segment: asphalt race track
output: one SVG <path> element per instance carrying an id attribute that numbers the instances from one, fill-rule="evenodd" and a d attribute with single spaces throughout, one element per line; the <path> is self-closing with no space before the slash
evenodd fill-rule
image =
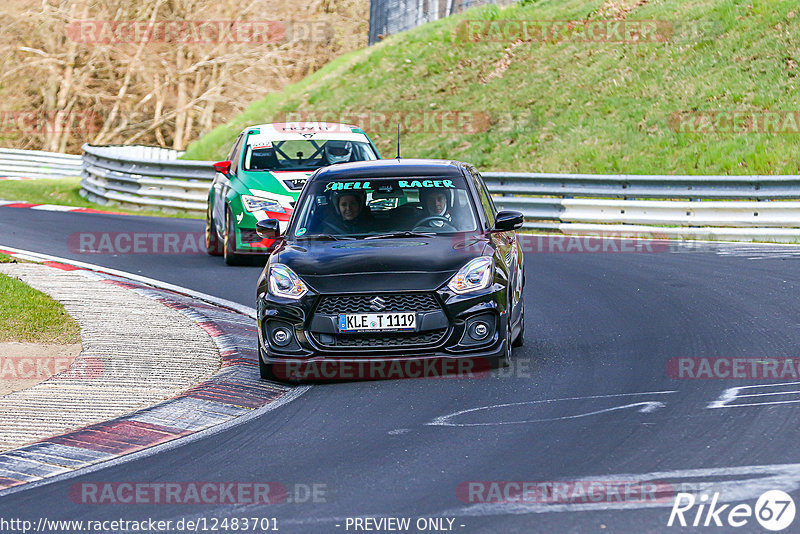
<path id="1" fill-rule="evenodd" d="M 291 403 L 235 427 L 155 455 L 0 497 L 1 515 L 33 519 L 114 520 L 257 517 L 276 518 L 279 532 L 316 533 L 355 532 L 348 517 L 454 518 L 454 532 L 668 532 L 671 503 L 608 499 L 588 504 L 561 499 L 556 502 L 475 502 L 458 489 L 471 481 L 561 482 L 590 478 L 612 485 L 626 479 L 659 481 L 674 486 L 706 483 L 719 488 L 721 501 L 753 505 L 764 490 L 781 488 L 800 502 L 800 388 L 789 380 L 735 379 L 672 379 L 666 362 L 679 357 L 782 358 L 799 356 L 800 334 L 800 249 L 750 245 L 700 245 L 650 253 L 526 253 L 526 346 L 515 350 L 513 367 L 483 378 L 399 380 L 314 385 Z M 203 221 L 55 212 L 0 207 L 0 244 L 79 260 L 146 276 L 253 306 L 258 267 L 233 268 L 203 254 L 167 255 L 87 255 L 68 250 L 68 235 L 83 231 L 134 232 L 203 232 Z M 69 494 L 74 484 L 109 482 L 278 482 L 290 490 L 290 501 L 272 505 L 120 504 L 76 504 Z M 744 527 L 715 531 L 766 532 L 752 516 Z M 687 522 L 694 520 L 697 507 L 686 513 Z M 317 499 L 304 493 L 316 484 Z"/>

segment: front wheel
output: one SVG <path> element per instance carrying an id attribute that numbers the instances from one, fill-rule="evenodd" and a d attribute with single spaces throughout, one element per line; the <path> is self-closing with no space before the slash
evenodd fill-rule
<path id="1" fill-rule="evenodd" d="M 506 332 L 506 337 L 504 345 L 504 354 L 494 358 L 491 363 L 492 368 L 501 368 L 511 366 L 512 348 L 512 342 L 510 320 Z"/>
<path id="2" fill-rule="evenodd" d="M 213 218 L 211 203 L 209 202 L 206 215 L 205 236 L 205 245 L 207 253 L 212 256 L 220 256 L 223 254 L 222 249 L 222 243 L 216 228 L 216 224 Z"/>
<path id="3" fill-rule="evenodd" d="M 279 381 L 274 372 L 273 364 L 269 364 L 264 362 L 259 354 L 259 368 L 261 380 L 262 379 L 273 381 Z"/>
<path id="4" fill-rule="evenodd" d="M 520 347 L 524 345 L 524 333 L 525 329 L 524 312 L 524 305 L 521 301 L 522 307 L 519 320 L 520 324 L 519 332 L 517 336 L 514 340 L 512 344 L 513 347 Z"/>
<path id="5" fill-rule="evenodd" d="M 300 382 L 300 379 L 295 377 L 289 376 L 285 365 L 281 363 L 265 363 L 262 357 L 261 350 L 258 355 L 260 377 L 261 379 L 279 383 L 292 385 Z M 278 367 L 278 371 L 276 374 L 276 365 L 282 367 Z"/>
<path id="6" fill-rule="evenodd" d="M 241 265 L 244 263 L 242 255 L 236 254 L 235 249 L 236 238 L 235 235 L 235 224 L 230 209 L 226 209 L 226 230 L 224 238 L 223 254 L 226 265 Z"/>

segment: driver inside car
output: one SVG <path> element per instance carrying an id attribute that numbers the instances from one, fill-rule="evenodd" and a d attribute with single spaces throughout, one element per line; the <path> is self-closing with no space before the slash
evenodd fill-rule
<path id="1" fill-rule="evenodd" d="M 366 203 L 366 193 L 359 191 L 347 191 L 345 192 L 337 192 L 332 195 L 331 202 L 334 208 L 331 219 L 327 220 L 325 225 L 336 234 L 357 234 L 370 232 L 374 227 L 374 222 L 369 208 Z"/>
<path id="2" fill-rule="evenodd" d="M 452 191 L 444 188 L 430 188 L 426 189 L 421 189 L 419 193 L 421 203 L 423 208 L 421 217 L 418 222 L 422 222 L 424 226 L 435 229 L 451 230 L 456 228 L 456 219 L 453 212 L 453 203 L 451 200 Z"/>
<path id="3" fill-rule="evenodd" d="M 324 144 L 324 162 L 328 165 L 350 162 L 353 151 L 353 144 L 348 141 L 329 140 Z"/>

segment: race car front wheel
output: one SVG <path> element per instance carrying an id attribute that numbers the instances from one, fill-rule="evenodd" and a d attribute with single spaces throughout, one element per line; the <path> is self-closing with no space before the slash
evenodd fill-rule
<path id="1" fill-rule="evenodd" d="M 216 225 L 213 219 L 211 204 L 209 203 L 206 214 L 205 237 L 205 245 L 207 253 L 212 256 L 220 256 L 223 254 L 222 247 L 222 242 L 216 229 Z"/>
<path id="2" fill-rule="evenodd" d="M 225 262 L 228 265 L 241 265 L 244 263 L 242 255 L 236 254 L 235 249 L 236 238 L 235 235 L 235 226 L 230 209 L 226 209 L 225 214 L 226 229 L 224 239 L 223 253 Z"/>

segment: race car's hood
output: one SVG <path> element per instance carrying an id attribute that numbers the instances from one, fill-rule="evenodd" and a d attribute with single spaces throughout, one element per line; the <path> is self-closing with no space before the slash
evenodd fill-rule
<path id="1" fill-rule="evenodd" d="M 338 241 L 321 241 L 301 240 L 289 243 L 272 257 L 271 262 L 277 262 L 287 265 L 315 290 L 322 293 L 335 293 L 359 291 L 381 291 L 434 290 L 443 285 L 467 262 L 483 253 L 487 242 L 485 237 L 473 235 L 457 235 L 426 238 L 392 238 L 368 240 Z"/>
<path id="2" fill-rule="evenodd" d="M 248 171 L 244 177 L 246 186 L 255 194 L 260 190 L 267 191 L 284 195 L 291 194 L 297 194 L 313 171 Z M 275 181 L 277 180 L 282 184 L 280 190 L 275 190 Z"/>

